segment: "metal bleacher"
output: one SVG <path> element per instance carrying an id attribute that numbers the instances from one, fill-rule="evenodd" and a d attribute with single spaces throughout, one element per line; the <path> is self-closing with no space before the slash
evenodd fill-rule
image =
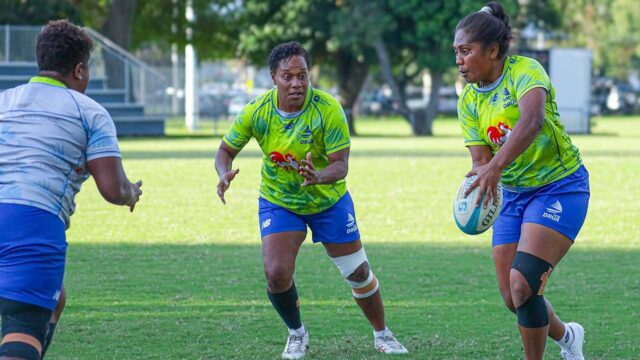
<path id="1" fill-rule="evenodd" d="M 162 75 L 97 32 L 90 29 L 85 29 L 93 39 L 95 46 L 90 64 L 91 77 L 86 94 L 104 106 L 113 118 L 119 137 L 130 136 L 164 136 L 165 120 L 170 108 L 170 100 L 165 90 L 168 82 Z M 26 83 L 33 76 L 37 75 L 37 65 L 35 61 L 35 39 L 41 27 L 31 26 L 0 25 L 0 91 Z"/>

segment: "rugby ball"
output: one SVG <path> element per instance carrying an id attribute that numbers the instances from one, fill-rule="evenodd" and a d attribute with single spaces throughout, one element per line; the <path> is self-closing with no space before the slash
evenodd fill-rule
<path id="1" fill-rule="evenodd" d="M 492 199 L 486 207 L 484 205 L 484 194 L 481 204 L 476 207 L 476 202 L 480 194 L 480 188 L 476 187 L 467 197 L 463 197 L 466 191 L 475 180 L 477 176 L 466 177 L 458 189 L 453 206 L 453 213 L 456 224 L 460 230 L 469 235 L 476 235 L 482 233 L 491 227 L 497 218 L 500 212 L 502 204 L 502 187 L 499 183 L 497 189 L 498 199 Z"/>

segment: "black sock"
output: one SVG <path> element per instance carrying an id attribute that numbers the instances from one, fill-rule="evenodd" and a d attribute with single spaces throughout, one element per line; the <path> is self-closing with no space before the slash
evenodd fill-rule
<path id="1" fill-rule="evenodd" d="M 289 329 L 299 329 L 302 325 L 300 315 L 297 290 L 294 282 L 290 289 L 282 293 L 273 294 L 267 290 L 268 297 L 274 307 Z"/>
<path id="2" fill-rule="evenodd" d="M 49 322 L 48 324 L 47 331 L 44 342 L 42 348 L 41 358 L 44 358 L 44 356 L 46 352 L 52 341 L 52 340 L 57 323 L 53 323 Z"/>

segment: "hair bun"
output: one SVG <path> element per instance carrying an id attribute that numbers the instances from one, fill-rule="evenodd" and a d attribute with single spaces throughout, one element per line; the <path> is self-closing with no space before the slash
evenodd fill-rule
<path id="1" fill-rule="evenodd" d="M 487 6 L 482 7 L 479 11 L 480 12 L 484 12 L 488 14 L 493 15 L 493 11 L 491 7 Z"/>
<path id="2" fill-rule="evenodd" d="M 494 16 L 500 20 L 509 28 L 510 28 L 510 22 L 509 18 L 506 14 L 504 9 L 500 3 L 496 1 L 492 1 L 488 3 L 479 11 L 490 13 L 488 14 L 490 14 Z M 490 12 L 484 9 L 486 8 L 490 9 Z"/>

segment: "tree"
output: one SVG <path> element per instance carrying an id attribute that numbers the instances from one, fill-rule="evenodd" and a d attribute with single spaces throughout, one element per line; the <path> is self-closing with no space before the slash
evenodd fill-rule
<path id="1" fill-rule="evenodd" d="M 81 19 L 79 11 L 67 0 L 24 0 L 20 1 L 12 0 L 0 0 L 0 24 L 19 25 L 44 25 L 50 20 L 66 18 L 75 23 L 81 23 Z"/>
<path id="2" fill-rule="evenodd" d="M 445 71 L 455 65 L 453 53 L 451 49 L 454 29 L 458 21 L 471 12 L 479 10 L 477 1 L 467 0 L 434 0 L 425 2 L 420 0 L 352 0 L 350 3 L 352 14 L 363 13 L 367 16 L 357 16 L 360 26 L 367 28 L 364 32 L 368 35 L 365 39 L 376 52 L 381 72 L 385 80 L 391 88 L 400 113 L 411 125 L 415 135 L 432 135 L 432 122 L 437 113 L 438 95 Z M 424 71 L 429 71 L 432 79 L 428 105 L 426 109 L 413 110 L 408 107 L 405 91 L 407 85 L 415 81 Z M 517 2 L 515 0 L 501 2 L 508 13 L 516 14 Z"/>
<path id="3" fill-rule="evenodd" d="M 131 44 L 133 21 L 134 20 L 137 8 L 137 0 L 111 0 L 109 15 L 101 28 L 101 33 L 120 46 L 125 49 L 129 49 Z"/>
<path id="4" fill-rule="evenodd" d="M 629 74 L 630 70 L 637 69 L 640 64 L 640 23 L 636 20 L 640 10 L 640 2 L 633 0 L 615 0 L 607 1 L 585 0 L 551 0 L 553 5 L 564 15 L 561 28 L 568 35 L 563 44 L 569 46 L 589 47 L 593 52 L 593 60 L 595 68 L 600 69 L 602 74 L 622 78 Z"/>
<path id="5" fill-rule="evenodd" d="M 238 32 L 235 24 L 239 8 L 237 1 L 231 0 L 193 0 L 192 4 L 196 17 L 194 24 L 188 24 L 185 16 L 186 0 L 147 0 L 143 1 L 131 0 L 67 0 L 78 8 L 86 25 L 96 29 L 125 50 L 134 50 L 145 44 L 152 43 L 167 49 L 171 43 L 176 43 L 183 48 L 186 44 L 186 30 L 188 26 L 192 27 L 194 35 L 192 41 L 201 57 L 214 59 L 232 57 L 235 53 L 235 41 Z"/>

